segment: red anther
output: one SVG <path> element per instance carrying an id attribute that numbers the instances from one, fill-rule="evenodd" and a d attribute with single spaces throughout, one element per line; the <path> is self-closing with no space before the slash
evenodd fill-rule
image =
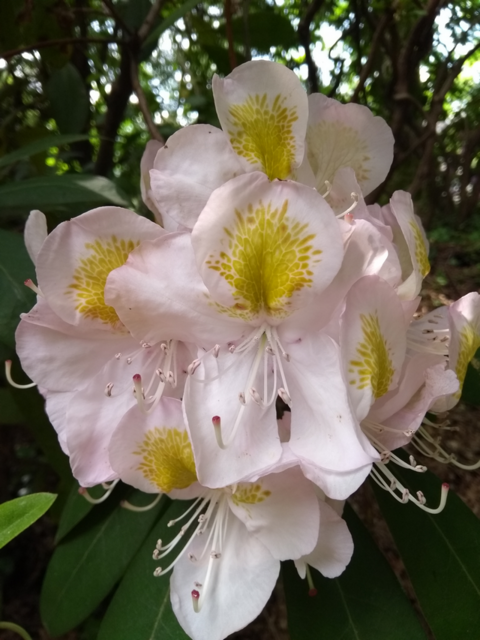
<path id="1" fill-rule="evenodd" d="M 136 382 L 141 382 L 141 376 L 140 374 L 136 374 L 134 375 L 133 376 L 133 381 Z"/>
<path id="2" fill-rule="evenodd" d="M 318 592 L 316 588 L 310 588 L 308 594 L 311 597 L 317 596 Z"/>
<path id="3" fill-rule="evenodd" d="M 200 594 L 199 591 L 194 589 L 193 591 L 192 589 L 191 595 L 193 599 L 198 600 L 200 598 Z"/>

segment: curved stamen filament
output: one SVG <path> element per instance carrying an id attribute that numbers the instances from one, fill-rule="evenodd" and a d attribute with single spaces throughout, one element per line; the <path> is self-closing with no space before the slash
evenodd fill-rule
<path id="1" fill-rule="evenodd" d="M 111 494 L 119 481 L 119 479 L 116 479 L 110 484 L 104 495 L 99 498 L 94 498 L 89 494 L 87 489 L 83 487 L 79 487 L 78 492 L 83 497 L 90 503 L 94 505 L 100 504 L 107 500 L 107 499 Z"/>
<path id="2" fill-rule="evenodd" d="M 438 508 L 427 507 L 425 503 L 425 498 L 421 492 L 417 492 L 417 498 L 414 497 L 400 482 L 382 462 L 375 463 L 370 474 L 373 480 L 383 489 L 387 491 L 399 502 L 404 504 L 410 501 L 423 510 L 431 514 L 438 514 L 443 510 L 446 504 L 449 485 L 445 483 L 442 486 L 440 501 Z M 401 495 L 396 494 L 397 490 Z"/>
<path id="3" fill-rule="evenodd" d="M 35 382 L 27 384 L 19 384 L 13 381 L 11 374 L 12 360 L 5 360 L 5 373 L 8 383 L 13 387 L 19 389 L 28 389 L 37 386 Z"/>
<path id="4" fill-rule="evenodd" d="M 159 502 L 163 494 L 158 494 L 153 501 L 149 504 L 145 506 L 138 506 L 134 505 L 127 500 L 123 500 L 119 503 L 121 507 L 130 511 L 137 512 L 145 512 L 150 510 L 156 506 Z"/>
<path id="5" fill-rule="evenodd" d="M 454 454 L 449 454 L 428 432 L 423 426 L 418 431 L 416 436 L 412 440 L 412 444 L 424 455 L 445 464 L 450 463 L 459 468 L 470 471 L 475 470 L 480 468 L 480 459 L 476 463 L 468 464 L 462 463 L 457 460 Z M 431 449 L 428 445 L 431 445 Z"/>
<path id="6" fill-rule="evenodd" d="M 357 205 L 359 201 L 359 195 L 352 191 L 350 195 L 353 201 L 352 205 L 351 205 L 343 212 L 337 215 L 337 218 L 341 218 L 350 213 Z"/>

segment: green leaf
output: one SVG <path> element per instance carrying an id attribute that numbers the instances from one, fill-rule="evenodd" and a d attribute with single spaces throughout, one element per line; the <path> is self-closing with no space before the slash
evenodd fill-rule
<path id="1" fill-rule="evenodd" d="M 409 602 L 392 570 L 363 525 L 350 507 L 346 505 L 344 516 L 354 539 L 354 554 L 350 563 L 342 575 L 336 579 L 328 579 L 312 569 L 313 579 L 319 594 L 310 598 L 306 581 L 299 578 L 293 562 L 283 563 L 282 572 L 287 604 L 288 623 L 291 640 L 317 640 L 321 638 L 332 640 L 425 640 L 426 636 Z"/>
<path id="2" fill-rule="evenodd" d="M 152 559 L 152 552 L 158 539 L 170 540 L 174 534 L 173 529 L 168 527 L 168 522 L 184 513 L 190 503 L 178 500 L 173 502 L 161 519 L 155 526 L 132 562 L 113 598 L 103 620 L 97 640 L 187 640 L 188 637 L 179 626 L 171 607 L 169 590 L 170 574 L 157 578 L 152 575 L 156 565 Z M 172 555 L 178 553 L 182 545 L 178 545 Z M 188 532 L 184 537 L 184 545 L 188 540 Z M 141 615 L 132 615 L 132 612 L 141 612 Z"/>
<path id="3" fill-rule="evenodd" d="M 162 507 L 161 503 L 147 512 L 137 513 L 121 508 L 117 500 L 125 489 L 121 487 L 113 494 L 116 498 L 96 507 L 71 534 L 60 543 L 49 564 L 42 590 L 40 605 L 42 619 L 50 635 L 55 636 L 66 633 L 88 617 L 112 589 L 121 577 L 151 528 Z M 135 491 L 129 499 L 135 504 L 145 505 L 152 501 L 152 496 Z"/>
<path id="4" fill-rule="evenodd" d="M 0 187 L 0 211 L 8 211 L 13 208 L 28 212 L 34 208 L 49 210 L 79 203 L 89 206 L 108 204 L 123 206 L 128 206 L 128 200 L 117 188 L 114 183 L 104 177 L 78 174 L 67 174 L 63 175 L 40 177 L 7 184 Z"/>
<path id="5" fill-rule="evenodd" d="M 480 522 L 471 510 L 451 490 L 444 511 L 438 515 L 429 514 L 412 504 L 399 504 L 389 493 L 374 485 L 376 496 L 409 575 L 421 608 L 432 630 L 436 640 L 450 640 L 456 638 L 477 640 L 480 623 Z M 441 481 L 431 473 L 417 474 L 397 467 L 394 472 L 400 481 L 414 492 L 422 490 L 427 498 L 427 504 L 436 506 L 441 492 Z"/>
<path id="6" fill-rule="evenodd" d="M 187 0 L 168 15 L 150 34 L 144 43 L 143 48 L 147 48 L 157 44 L 160 37 L 166 30 L 172 26 L 181 18 L 195 7 L 199 2 L 199 0 Z"/>
<path id="7" fill-rule="evenodd" d="M 90 512 L 94 508 L 93 504 L 87 501 L 84 497 L 79 494 L 79 486 L 77 482 L 74 482 L 61 514 L 59 525 L 55 537 L 55 543 L 57 544 L 81 522 Z M 98 486 L 89 488 L 88 491 L 91 496 L 96 499 L 100 498 L 106 492 L 99 484 Z"/>
<path id="8" fill-rule="evenodd" d="M 20 314 L 29 310 L 35 304 L 35 294 L 24 285 L 24 281 L 34 275 L 34 267 L 26 250 L 22 235 L 10 231 L 0 230 L 0 341 L 14 348 L 15 343 L 14 333 L 20 319 Z"/>
<path id="9" fill-rule="evenodd" d="M 289 19 L 286 17 L 270 10 L 255 12 L 248 15 L 248 31 L 250 44 L 251 48 L 260 53 L 270 53 L 270 47 L 280 47 L 284 50 L 298 47 L 297 35 Z M 243 17 L 237 17 L 232 20 L 232 28 L 234 39 L 238 43 L 243 44 L 245 37 L 245 29 Z"/>
<path id="10" fill-rule="evenodd" d="M 60 131 L 65 134 L 74 134 L 82 132 L 87 122 L 89 114 L 89 97 L 82 78 L 74 65 L 67 63 L 62 67 L 53 72 L 46 86 L 46 93 L 49 98 L 54 118 Z"/>
<path id="11" fill-rule="evenodd" d="M 40 139 L 0 158 L 0 167 L 4 167 L 47 150 L 53 147 L 59 147 L 63 145 L 88 139 L 88 135 L 57 135 L 47 136 Z"/>
<path id="12" fill-rule="evenodd" d="M 468 366 L 466 375 L 462 391 L 462 400 L 468 403 L 476 406 L 480 406 L 480 348 Z"/>
<path id="13" fill-rule="evenodd" d="M 21 497 L 2 504 L 0 506 L 0 549 L 32 524 L 43 515 L 44 515 L 56 499 L 56 495 L 49 493 L 38 493 Z"/>
<path id="14" fill-rule="evenodd" d="M 0 416 L 0 425 L 17 425 L 23 423 L 23 416 L 12 397 L 11 390 L 8 388 L 0 388 L 0 405 L 1 409 Z"/>

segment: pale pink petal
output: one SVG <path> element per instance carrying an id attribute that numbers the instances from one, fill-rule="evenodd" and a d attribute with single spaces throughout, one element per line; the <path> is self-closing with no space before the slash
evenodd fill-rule
<path id="1" fill-rule="evenodd" d="M 255 351 L 242 354 L 231 353 L 224 348 L 216 358 L 211 354 L 205 356 L 196 372 L 188 378 L 185 389 L 184 406 L 187 424 L 193 447 L 199 480 L 204 487 L 221 488 L 260 474 L 278 461 L 282 453 L 282 448 L 279 440 L 274 402 L 268 406 L 256 404 L 249 392 L 252 387 L 258 389 L 263 395 L 263 365 L 252 380 L 251 373 L 254 367 Z M 222 436 L 226 449 L 219 448 L 212 420 L 214 416 L 220 417 Z M 245 405 L 240 400 L 239 393 L 245 393 Z M 238 420 L 238 427 L 232 436 L 234 426 Z"/>
<path id="2" fill-rule="evenodd" d="M 191 125 L 180 130 L 171 136 L 156 157 L 153 168 L 150 172 L 151 195 L 159 211 L 187 228 L 192 228 L 212 192 L 230 179 L 244 172 L 240 160 L 231 148 L 228 138 L 224 132 L 210 125 Z"/>
<path id="3" fill-rule="evenodd" d="M 88 212 L 58 226 L 46 239 L 38 256 L 37 271 L 39 285 L 48 303 L 61 319 L 73 325 L 82 325 L 91 329 L 101 329 L 105 332 L 127 333 L 114 310 L 104 302 L 104 288 L 108 274 L 114 269 L 124 264 L 130 252 L 143 240 L 151 240 L 165 234 L 164 230 L 158 225 L 130 211 L 116 207 L 102 207 Z"/>
<path id="4" fill-rule="evenodd" d="M 142 198 L 145 204 L 154 215 L 157 222 L 163 226 L 162 221 L 162 217 L 157 207 L 151 192 L 151 188 L 150 171 L 153 167 L 155 158 L 157 154 L 163 146 L 163 144 L 155 139 L 148 141 L 140 163 L 140 185 Z"/>
<path id="5" fill-rule="evenodd" d="M 264 174 L 256 172 L 237 177 L 213 193 L 192 232 L 192 242 L 202 278 L 215 301 L 226 307 L 225 313 L 249 321 L 269 318 L 275 325 L 297 308 L 311 303 L 332 280 L 340 267 L 343 256 L 343 244 L 338 223 L 330 208 L 315 190 L 290 181 L 269 181 Z"/>
<path id="6" fill-rule="evenodd" d="M 208 552 L 202 556 L 208 529 L 203 536 L 194 538 L 188 551 L 198 559 L 193 563 L 185 553 L 174 568 L 170 583 L 171 587 L 171 599 L 173 610 L 181 626 L 192 640 L 223 640 L 232 633 L 243 628 L 260 614 L 272 592 L 278 577 L 280 564 L 256 537 L 248 533 L 244 524 L 230 512 L 226 526 L 225 537 L 220 557 L 215 563 L 206 595 L 202 608 L 198 613 L 193 610 L 191 591 L 203 589 L 196 584 L 204 585 L 210 556 Z"/>
<path id="7" fill-rule="evenodd" d="M 248 531 L 259 539 L 276 559 L 283 560 L 298 558 L 312 551 L 316 543 L 318 535 L 319 519 L 318 503 L 313 486 L 303 475 L 299 468 L 261 477 L 256 483 L 239 484 L 229 499 L 230 507 L 235 514 L 245 525 Z"/>
<path id="8" fill-rule="evenodd" d="M 338 577 L 346 568 L 353 554 L 354 547 L 352 537 L 344 520 L 328 505 L 323 501 L 319 499 L 320 515 L 320 526 L 317 545 L 313 551 L 308 555 L 295 562 L 297 568 L 301 577 L 305 577 L 306 565 L 310 565 L 328 578 Z"/>
<path id="9" fill-rule="evenodd" d="M 26 248 L 29 255 L 33 263 L 36 264 L 39 252 L 48 234 L 46 217 L 40 210 L 32 210 L 30 213 L 25 225 L 24 236 Z"/>
<path id="10" fill-rule="evenodd" d="M 51 391 L 70 391 L 82 388 L 101 370 L 105 363 L 119 351 L 130 349 L 138 344 L 129 336 L 120 336 L 102 331 L 90 332 L 64 322 L 52 311 L 44 299 L 39 297 L 38 302 L 29 313 L 23 315 L 16 332 L 16 347 L 24 370 L 33 381 Z"/>
<path id="11" fill-rule="evenodd" d="M 210 300 L 208 291 L 199 275 L 192 248 L 190 233 L 170 234 L 154 242 L 144 242 L 130 256 L 126 264 L 109 275 L 105 292 L 106 302 L 114 308 L 124 324 L 138 340 L 154 344 L 166 338 L 195 343 L 209 348 L 217 343 L 223 343 L 240 338 L 244 329 L 244 321 L 233 319 L 218 312 Z"/>
<path id="12" fill-rule="evenodd" d="M 385 282 L 376 276 L 367 276 L 356 282 L 346 298 L 346 307 L 342 322 L 342 334 L 341 343 L 345 369 L 348 381 L 350 397 L 358 419 L 363 420 L 368 413 L 372 404 L 397 385 L 406 351 L 406 324 L 401 303 L 394 289 Z"/>
<path id="13" fill-rule="evenodd" d="M 69 455 L 69 452 L 66 439 L 66 434 L 68 430 L 68 425 L 66 419 L 66 413 L 68 405 L 72 397 L 74 392 L 48 392 L 46 396 L 45 409 L 49 419 L 57 434 L 60 445 L 65 454 Z"/>
<path id="14" fill-rule="evenodd" d="M 394 139 L 390 128 L 382 118 L 374 116 L 368 108 L 357 104 L 344 104 L 326 99 L 320 94 L 311 94 L 309 98 L 309 120 L 306 139 L 308 159 L 317 179 L 317 189 L 323 193 L 325 189 L 325 181 L 332 182 L 337 170 L 343 167 L 349 167 L 354 170 L 364 196 L 368 194 L 386 178 L 393 158 Z"/>
<path id="15" fill-rule="evenodd" d="M 307 476 L 324 490 L 326 494 L 335 499 L 344 499 L 354 491 L 368 473 L 371 463 L 378 457 L 361 430 L 359 425 L 351 411 L 345 383 L 342 376 L 339 347 L 329 337 L 319 334 L 306 335 L 303 340 L 286 346 L 290 357 L 289 365 L 285 372 L 288 384 L 288 391 L 292 400 L 291 437 L 288 445 L 298 458 Z M 325 477 L 341 474 L 340 481 L 335 480 L 334 492 L 329 482 L 325 483 Z"/>
<path id="16" fill-rule="evenodd" d="M 307 97 L 300 81 L 294 73 L 283 65 L 264 60 L 255 60 L 241 65 L 224 79 L 214 76 L 212 85 L 216 109 L 222 128 L 228 136 L 234 150 L 238 155 L 246 171 L 261 170 L 271 179 L 285 179 L 289 177 L 293 169 L 301 165 L 304 155 L 304 145 L 308 114 L 308 104 Z"/>

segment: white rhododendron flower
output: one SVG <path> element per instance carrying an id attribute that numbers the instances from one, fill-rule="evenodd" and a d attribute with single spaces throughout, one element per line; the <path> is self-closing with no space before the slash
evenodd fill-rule
<path id="1" fill-rule="evenodd" d="M 317 93 L 307 98 L 299 78 L 284 65 L 256 59 L 211 82 L 220 128 L 205 124 L 188 126 L 172 135 L 165 144 L 149 141 L 141 162 L 141 194 L 156 223 L 120 207 L 100 207 L 65 222 L 48 234 L 46 216 L 33 210 L 25 227 L 25 242 L 39 281 L 25 283 L 37 293 L 37 305 L 22 317 L 16 335 L 18 352 L 25 371 L 46 398 L 46 410 L 86 498 L 94 502 L 84 487 L 107 483 L 104 501 L 119 479 L 145 492 L 172 498 L 191 501 L 181 516 L 171 521 L 172 540 L 158 542 L 153 554 L 157 577 L 171 571 L 171 605 L 182 627 L 193 640 L 222 640 L 258 616 L 274 589 L 282 560 L 293 560 L 301 577 L 311 580 L 309 566 L 332 579 L 342 574 L 353 553 L 353 540 L 341 515 L 344 502 L 368 476 L 400 502 L 412 502 L 433 515 L 444 508 L 448 487 L 444 484 L 438 506 L 428 506 L 422 493 L 411 494 L 396 477 L 392 462 L 419 474 L 427 468 L 410 456 L 407 462 L 393 450 L 409 443 L 428 456 L 471 469 L 444 450 L 432 430 L 444 427 L 442 414 L 459 402 L 468 367 L 480 346 L 480 296 L 475 292 L 419 318 L 420 291 L 430 268 L 427 239 L 408 192 L 395 191 L 387 205 L 365 204 L 389 173 L 395 141 L 387 124 L 364 106 L 340 103 Z M 7 361 L 7 379 L 16 386 Z"/>

